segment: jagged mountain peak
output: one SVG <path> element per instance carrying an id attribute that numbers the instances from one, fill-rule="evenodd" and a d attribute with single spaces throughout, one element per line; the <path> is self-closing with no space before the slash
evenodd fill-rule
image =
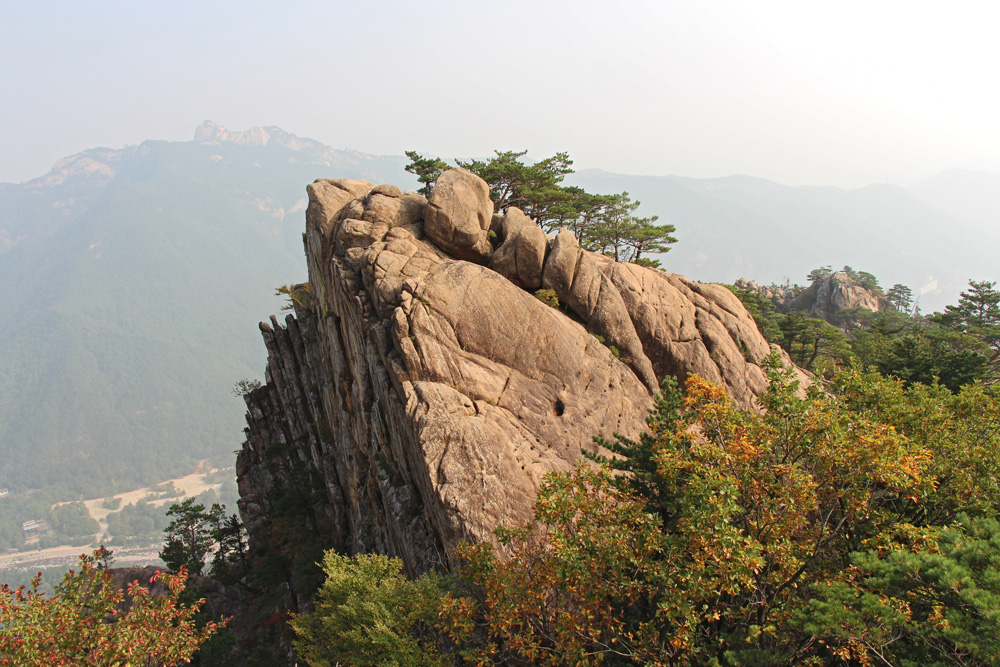
<path id="1" fill-rule="evenodd" d="M 276 126 L 257 126 L 241 131 L 231 131 L 219 124 L 211 120 L 205 120 L 196 128 L 193 140 L 198 143 L 231 143 L 248 146 L 257 146 L 280 145 L 292 150 L 311 149 L 323 149 L 327 147 L 319 142 L 311 139 L 299 137 L 287 132 Z"/>

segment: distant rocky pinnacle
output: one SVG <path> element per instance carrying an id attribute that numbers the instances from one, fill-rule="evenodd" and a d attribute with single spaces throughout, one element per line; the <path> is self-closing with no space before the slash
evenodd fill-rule
<path id="1" fill-rule="evenodd" d="M 756 292 L 764 298 L 795 312 L 806 312 L 811 316 L 833 323 L 838 323 L 840 319 L 838 314 L 842 311 L 860 308 L 877 313 L 893 309 L 888 299 L 860 284 L 847 273 L 843 271 L 837 271 L 803 289 L 770 285 L 760 285 L 754 281 L 741 278 L 733 284 L 738 288 Z"/>
<path id="2" fill-rule="evenodd" d="M 310 185 L 305 239 L 310 289 L 296 294 L 296 316 L 260 325 L 269 354 L 265 385 L 248 395 L 247 439 L 238 458 L 240 505 L 257 559 L 287 540 L 288 528 L 277 519 L 289 490 L 312 484 L 309 511 L 291 520 L 299 529 L 346 553 L 378 552 L 401 556 L 411 574 L 449 566 L 451 550 L 460 540 L 493 540 L 494 529 L 530 521 L 534 499 L 545 472 L 571 469 L 595 435 L 639 434 L 661 378 L 695 373 L 724 386 L 739 405 L 750 407 L 767 382 L 759 363 L 772 351 L 739 300 L 725 287 L 610 259 L 583 249 L 568 230 L 550 237 L 516 207 L 496 215 L 486 183 L 468 171 L 456 168 L 441 175 L 430 198 L 362 181 L 319 180 Z M 532 293 L 552 289 L 562 307 L 550 307 Z"/>
<path id="3" fill-rule="evenodd" d="M 210 120 L 205 120 L 195 130 L 194 141 L 200 143 L 223 142 L 249 146 L 266 146 L 270 144 L 276 144 L 295 150 L 310 148 L 322 150 L 328 148 L 316 141 L 291 134 L 276 126 L 256 127 L 241 131 L 229 131 L 224 127 Z"/>

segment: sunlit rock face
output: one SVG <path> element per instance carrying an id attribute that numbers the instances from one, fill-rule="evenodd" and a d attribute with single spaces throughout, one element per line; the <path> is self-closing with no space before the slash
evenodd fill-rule
<path id="1" fill-rule="evenodd" d="M 260 555 L 277 543 L 274 515 L 288 489 L 312 484 L 312 502 L 300 518 L 326 545 L 349 553 L 378 552 L 401 556 L 411 574 L 449 566 L 453 547 L 462 540 L 492 540 L 496 528 L 529 522 L 537 490 L 546 472 L 571 469 L 596 435 L 639 434 L 660 379 L 694 373 L 724 385 L 738 404 L 750 407 L 767 382 L 759 363 L 772 351 L 737 298 L 722 286 L 696 283 L 674 274 L 614 261 L 583 249 L 569 232 L 550 238 L 516 208 L 495 216 L 487 185 L 467 170 L 445 172 L 430 198 L 361 181 L 321 180 L 310 185 L 305 245 L 309 267 L 309 289 L 296 294 L 295 316 L 261 325 L 269 356 L 266 385 L 248 396 L 248 436 L 238 459 L 241 510 L 249 528 L 252 548 Z M 539 288 L 553 291 L 561 305 L 552 308 L 533 294 Z"/>

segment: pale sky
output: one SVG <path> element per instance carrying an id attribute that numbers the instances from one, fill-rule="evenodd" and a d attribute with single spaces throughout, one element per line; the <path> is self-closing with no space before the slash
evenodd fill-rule
<path id="1" fill-rule="evenodd" d="M 909 183 L 947 168 L 963 167 L 1000 169 L 1000 89 L 995 68 L 1000 64 L 1000 2 L 710 0 L 477 2 L 432 1 L 138 2 L 40 2 L 0 0 L 0 182 L 19 182 L 44 174 L 57 159 L 98 145 L 116 148 L 150 139 L 190 140 L 199 122 L 209 118 L 235 131 L 267 124 L 338 147 L 391 155 L 411 149 L 447 157 L 485 155 L 495 149 L 528 149 L 535 158 L 568 151 L 578 169 L 599 168 L 614 172 L 707 178 L 743 173 L 791 185 L 861 186 L 874 182 Z"/>

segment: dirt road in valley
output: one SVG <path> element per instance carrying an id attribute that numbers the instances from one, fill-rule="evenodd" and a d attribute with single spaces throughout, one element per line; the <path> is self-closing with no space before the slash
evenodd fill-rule
<path id="1" fill-rule="evenodd" d="M 60 546 L 41 550 L 0 554 L 0 571 L 56 567 L 70 567 L 76 564 L 80 555 L 94 550 L 89 546 Z M 194 473 L 180 478 L 168 480 L 163 484 L 172 484 L 184 495 L 170 498 L 150 498 L 149 502 L 154 505 L 174 504 L 179 502 L 185 497 L 194 497 L 209 489 L 219 490 L 221 483 L 209 483 L 205 479 L 217 473 L 217 469 Z M 114 566 L 162 565 L 158 555 L 162 544 L 140 547 L 112 547 Z M 89 513 L 100 525 L 100 531 L 94 535 L 94 543 L 99 543 L 107 528 L 106 518 L 113 511 L 104 507 L 104 498 L 96 498 L 83 501 Z M 158 493 L 155 485 L 115 495 L 122 500 L 119 508 L 135 503 L 151 494 Z"/>
<path id="2" fill-rule="evenodd" d="M 30 570 L 60 567 L 75 567 L 81 554 L 89 554 L 94 550 L 89 546 L 63 546 L 38 551 L 22 552 L 0 556 L 0 582 L 2 582 L 2 573 L 6 570 Z M 112 548 L 113 553 L 112 566 L 117 567 L 155 565 L 163 565 L 158 556 L 161 545 L 153 546 Z"/>

